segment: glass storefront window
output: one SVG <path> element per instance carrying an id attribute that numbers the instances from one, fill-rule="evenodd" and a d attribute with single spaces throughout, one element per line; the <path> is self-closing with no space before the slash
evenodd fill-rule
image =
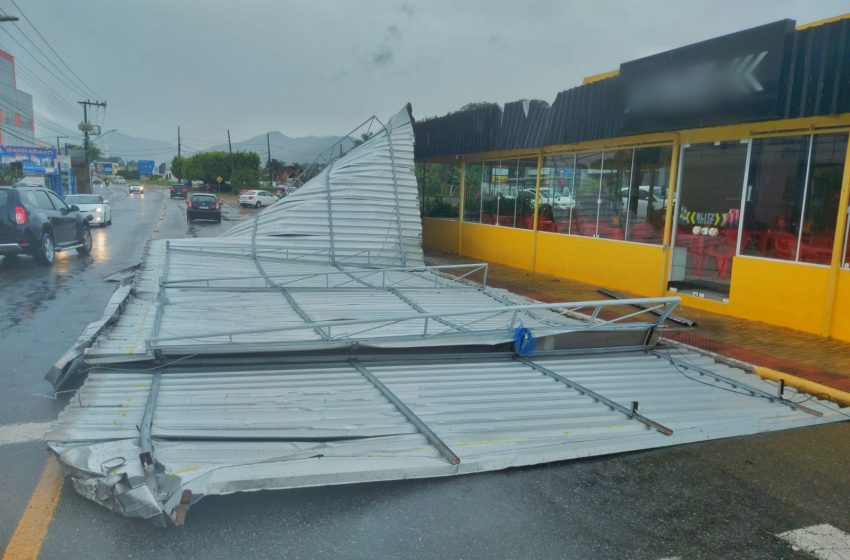
<path id="1" fill-rule="evenodd" d="M 741 254 L 787 260 L 796 260 L 798 235 L 806 185 L 805 177 L 810 141 L 810 136 L 791 136 L 774 138 L 753 139 L 747 187 L 741 248 Z"/>
<path id="2" fill-rule="evenodd" d="M 576 157 L 573 153 L 564 155 L 548 156 L 544 159 L 541 174 L 541 208 L 538 219 L 538 230 L 556 233 L 570 234 L 571 215 L 575 205 L 574 193 L 575 189 L 575 167 Z"/>
<path id="3" fill-rule="evenodd" d="M 746 197 L 740 254 L 826 265 L 831 261 L 847 143 L 847 134 L 824 134 L 820 135 L 758 139 L 753 142 Z"/>
<path id="4" fill-rule="evenodd" d="M 667 193 L 672 155 L 672 146 L 615 150 L 602 153 L 584 153 L 547 156 L 542 163 L 540 193 L 542 206 L 538 221 L 538 230 L 558 233 L 580 235 L 656 244 L 662 244 L 666 215 Z"/>
<path id="5" fill-rule="evenodd" d="M 538 162 L 537 158 L 525 158 L 517 161 L 516 170 L 516 196 L 515 203 L 516 219 L 513 227 L 528 229 L 533 229 L 535 208 L 540 201 L 535 199 L 537 183 L 537 170 Z"/>
<path id="6" fill-rule="evenodd" d="M 628 204 L 632 174 L 634 150 L 629 150 L 604 151 L 602 168 L 600 172 L 601 182 L 598 209 L 597 236 L 601 238 L 625 240 L 626 215 L 625 210 Z"/>
<path id="7" fill-rule="evenodd" d="M 817 264 L 829 264 L 831 260 L 847 146 L 848 134 L 823 134 L 814 136 L 812 144 L 810 171 L 803 214 L 798 255 L 799 261 Z"/>
<path id="8" fill-rule="evenodd" d="M 420 172 L 417 165 L 417 180 L 420 191 L 420 209 L 423 217 L 435 217 L 457 219 L 460 193 L 460 164 L 424 163 Z"/>
<path id="9" fill-rule="evenodd" d="M 467 162 L 465 176 L 466 191 L 464 221 L 486 224 L 529 229 L 533 229 L 538 160 L 534 158 L 490 160 L 482 162 Z"/>
<path id="10" fill-rule="evenodd" d="M 597 153 L 581 154 L 576 155 L 574 197 L 574 203 L 571 212 L 569 233 L 576 235 L 589 236 L 596 236 L 599 214 L 603 156 L 601 152 Z"/>
<path id="11" fill-rule="evenodd" d="M 680 181 L 678 205 L 670 282 L 670 287 L 693 292 L 708 297 L 724 298 L 728 296 L 733 258 L 737 249 L 740 207 L 748 147 L 747 143 L 734 141 L 697 144 L 683 147 L 680 168 Z"/>
<path id="12" fill-rule="evenodd" d="M 628 196 L 624 199 L 626 218 L 626 240 L 645 243 L 658 244 L 663 243 L 663 238 L 668 200 L 667 192 L 668 188 L 672 155 L 672 146 L 634 149 L 632 177 Z"/>
<path id="13" fill-rule="evenodd" d="M 514 188 L 511 184 L 511 175 L 515 175 L 516 160 L 497 160 L 484 162 L 482 169 L 482 182 L 480 204 L 481 224 L 512 226 L 514 219 L 514 209 L 512 192 Z"/>
<path id="14" fill-rule="evenodd" d="M 484 173 L 484 162 L 466 162 L 465 167 L 464 187 L 465 191 L 464 198 L 464 212 L 463 221 L 473 223 L 481 223 L 481 217 L 482 188 Z"/>

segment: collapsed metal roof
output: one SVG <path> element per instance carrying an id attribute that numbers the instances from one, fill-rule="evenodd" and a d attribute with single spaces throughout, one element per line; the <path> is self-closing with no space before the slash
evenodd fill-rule
<path id="1" fill-rule="evenodd" d="M 486 285 L 487 265 L 428 267 L 423 265 L 409 110 L 392 117 L 381 133 L 337 161 L 303 187 L 221 238 L 173 240 L 151 244 L 131 288 L 118 289 L 102 320 L 93 324 L 59 363 L 51 378 L 58 381 L 82 353 L 89 377 L 46 436 L 79 493 L 119 513 L 160 523 L 183 523 L 188 506 L 207 494 L 462 474 L 621 452 L 842 420 L 838 406 L 787 389 L 781 398 L 771 382 L 696 354 L 657 345 L 657 329 L 676 306 L 677 298 L 543 304 Z M 645 310 L 621 312 L 632 301 L 661 312 L 647 321 Z"/>

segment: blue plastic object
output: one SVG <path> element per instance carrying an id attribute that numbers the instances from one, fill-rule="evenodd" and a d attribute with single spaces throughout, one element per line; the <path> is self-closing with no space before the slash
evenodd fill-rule
<path id="1" fill-rule="evenodd" d="M 521 325 L 514 330 L 514 348 L 516 353 L 520 356 L 528 356 L 534 352 L 536 345 L 536 339 L 531 330 Z"/>

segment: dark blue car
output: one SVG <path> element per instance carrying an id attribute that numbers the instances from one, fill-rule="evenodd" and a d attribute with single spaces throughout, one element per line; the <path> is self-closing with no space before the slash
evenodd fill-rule
<path id="1" fill-rule="evenodd" d="M 60 197 L 46 188 L 26 186 L 0 186 L 0 255 L 28 254 L 34 257 L 39 263 L 49 266 L 53 264 L 56 252 L 74 249 L 81 254 L 90 254 L 92 246 L 92 240 L 87 213 L 79 211 L 77 206 L 69 205 Z"/>

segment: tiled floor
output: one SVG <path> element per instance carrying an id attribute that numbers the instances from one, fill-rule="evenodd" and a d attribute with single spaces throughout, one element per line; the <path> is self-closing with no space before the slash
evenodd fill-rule
<path id="1" fill-rule="evenodd" d="M 675 313 L 698 322 L 693 328 L 675 326 L 671 323 L 664 333 L 666 337 L 751 363 L 783 371 L 838 389 L 850 392 L 850 344 L 764 323 L 733 318 L 687 307 L 681 305 Z M 537 300 L 546 302 L 609 299 L 596 291 L 598 287 L 571 280 L 539 274 L 492 263 L 489 268 L 488 285 L 504 288 Z M 470 258 L 430 252 L 425 254 L 427 263 L 432 265 L 479 262 Z"/>

